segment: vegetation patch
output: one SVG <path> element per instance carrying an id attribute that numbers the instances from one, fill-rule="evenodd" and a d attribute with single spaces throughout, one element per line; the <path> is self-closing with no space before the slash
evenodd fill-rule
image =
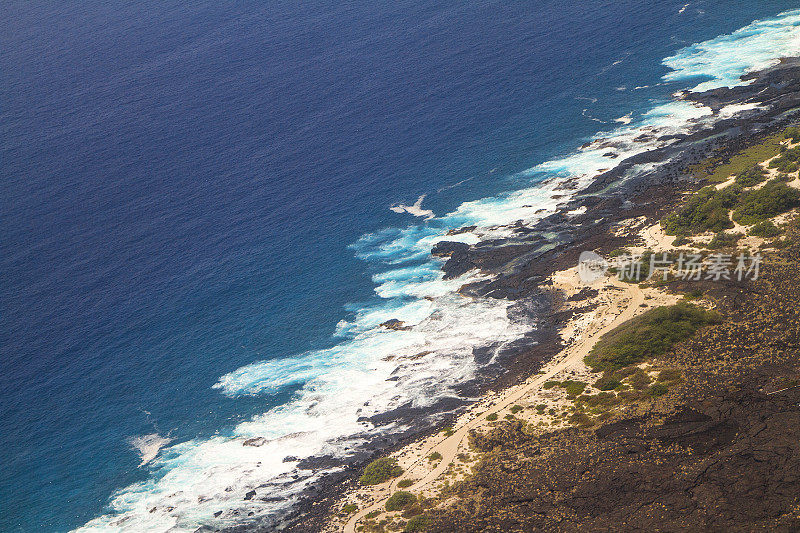
<path id="1" fill-rule="evenodd" d="M 437 451 L 435 451 L 428 456 L 428 460 L 431 461 L 437 461 L 442 459 L 442 454 Z"/>
<path id="2" fill-rule="evenodd" d="M 771 161 L 768 165 L 771 168 L 775 168 L 781 172 L 792 173 L 798 171 L 798 163 L 800 163 L 800 147 L 796 147 L 796 148 L 785 150 L 782 154 Z"/>
<path id="3" fill-rule="evenodd" d="M 586 383 L 573 380 L 566 380 L 564 381 L 550 381 L 544 384 L 544 388 L 548 389 L 556 387 L 560 387 L 566 389 L 567 395 L 570 398 L 575 398 L 583 392 L 587 385 Z"/>
<path id="4" fill-rule="evenodd" d="M 417 497 L 412 493 L 405 491 L 397 491 L 389 498 L 387 500 L 385 504 L 386 511 L 394 511 L 401 510 L 414 503 L 417 501 Z"/>
<path id="5" fill-rule="evenodd" d="M 603 336 L 585 359 L 586 364 L 595 371 L 616 370 L 641 362 L 664 353 L 676 343 L 686 339 L 702 326 L 720 321 L 718 314 L 685 302 L 681 302 L 675 305 L 656 308 L 619 326 Z"/>
<path id="6" fill-rule="evenodd" d="M 739 202 L 733 214 L 733 219 L 743 225 L 750 225 L 758 223 L 786 212 L 800 205 L 800 191 L 788 186 L 778 180 L 772 180 L 761 188 L 743 193 Z"/>
<path id="7" fill-rule="evenodd" d="M 732 185 L 718 191 L 714 186 L 705 187 L 696 193 L 679 209 L 662 220 L 662 227 L 667 235 L 689 235 L 707 232 L 719 232 L 734 226 L 729 217 L 729 211 L 737 205 L 741 191 L 741 187 L 737 185 Z"/>
<path id="8" fill-rule="evenodd" d="M 751 187 L 763 182 L 766 178 L 767 173 L 764 168 L 757 164 L 738 174 L 735 178 L 735 183 L 743 187 Z"/>
<path id="9" fill-rule="evenodd" d="M 427 528 L 430 521 L 428 517 L 424 515 L 420 515 L 412 518 L 407 522 L 403 531 L 407 533 L 411 533 L 424 532 Z"/>
<path id="10" fill-rule="evenodd" d="M 397 460 L 393 458 L 379 458 L 369 464 L 365 469 L 362 475 L 359 479 L 360 483 L 364 485 L 374 485 L 382 483 L 403 474 L 403 470 L 398 464 Z"/>
<path id="11" fill-rule="evenodd" d="M 413 485 L 413 481 L 409 479 L 403 479 L 398 482 L 398 487 L 401 488 L 406 488 L 412 485 Z"/>
<path id="12" fill-rule="evenodd" d="M 596 381 L 594 385 L 596 388 L 602 391 L 610 391 L 615 389 L 623 383 L 618 379 L 617 379 L 612 376 L 604 376 Z"/>
<path id="13" fill-rule="evenodd" d="M 665 384 L 661 383 L 654 383 L 648 390 L 649 396 L 656 397 L 661 396 L 667 393 L 669 389 Z"/>
<path id="14" fill-rule="evenodd" d="M 786 137 L 786 133 L 782 133 L 769 136 L 761 142 L 745 149 L 725 160 L 719 157 L 710 158 L 689 168 L 691 173 L 696 179 L 706 179 L 712 182 L 722 182 L 732 175 L 738 174 L 755 165 L 781 153 L 782 142 Z"/>
<path id="15" fill-rule="evenodd" d="M 708 243 L 704 245 L 705 248 L 713 250 L 735 246 L 738 240 L 743 236 L 737 233 L 728 233 L 723 231 L 716 234 Z"/>

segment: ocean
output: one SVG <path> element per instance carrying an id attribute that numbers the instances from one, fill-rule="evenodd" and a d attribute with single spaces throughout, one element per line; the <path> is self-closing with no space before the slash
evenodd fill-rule
<path id="1" fill-rule="evenodd" d="M 8 2 L 0 28 L 0 174 L 3 229 L 0 244 L 0 446 L 3 452 L 1 531 L 190 531 L 279 517 L 333 465 L 304 468 L 304 458 L 327 455 L 345 462 L 409 428 L 398 420 L 376 425 L 369 417 L 403 408 L 419 408 L 421 425 L 435 424 L 453 403 L 470 399 L 461 387 L 537 324 L 503 299 L 465 299 L 454 292 L 478 273 L 446 281 L 429 250 L 440 239 L 470 242 L 508 236 L 507 223 L 540 219 L 560 205 L 564 179 L 584 185 L 610 164 L 604 150 L 578 147 L 597 138 L 614 138 L 620 160 L 649 146 L 631 141 L 643 131 L 678 132 L 716 117 L 685 102 L 670 101 L 674 91 L 734 85 L 743 73 L 800 52 L 800 12 L 796 1 L 662 0 L 539 0 L 532 2 L 383 3 L 129 2 Z M 394 318 L 414 328 L 391 331 L 379 325 Z M 448 237 L 446 232 L 467 226 L 477 229 Z M 243 499 L 251 489 L 269 501 Z M 490 354 L 478 361 L 474 348 Z"/>

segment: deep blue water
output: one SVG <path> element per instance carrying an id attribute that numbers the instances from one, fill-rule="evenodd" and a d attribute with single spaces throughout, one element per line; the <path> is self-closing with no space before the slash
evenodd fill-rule
<path id="1" fill-rule="evenodd" d="M 586 115 L 608 122 L 669 93 L 669 86 L 633 91 L 632 87 L 656 83 L 666 70 L 659 61 L 687 44 L 719 35 L 794 6 L 792 1 L 695 0 L 680 14 L 684 1 L 541 0 L 527 3 L 475 1 L 436 5 L 423 2 L 353 3 L 196 2 L 180 7 L 168 2 L 6 2 L 0 29 L 0 172 L 2 215 L 0 270 L 2 373 L 0 531 L 66 531 L 99 514 L 113 491 L 148 476 L 126 439 L 155 431 L 180 441 L 212 434 L 290 398 L 292 386 L 268 396 L 229 398 L 210 388 L 220 376 L 246 364 L 328 346 L 346 304 L 374 297 L 369 268 L 346 247 L 365 233 L 414 221 L 387 208 L 427 193 L 426 206 L 441 214 L 462 203 L 520 185 L 509 176 L 572 148 L 604 126 Z"/>

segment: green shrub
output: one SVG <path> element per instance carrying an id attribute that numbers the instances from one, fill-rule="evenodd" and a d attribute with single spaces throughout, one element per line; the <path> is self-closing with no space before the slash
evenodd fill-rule
<path id="1" fill-rule="evenodd" d="M 364 485 L 373 485 L 382 483 L 392 478 L 402 475 L 403 470 L 398 464 L 396 459 L 392 458 L 380 458 L 371 462 L 365 469 L 362 475 L 359 479 L 360 483 Z"/>
<path id="2" fill-rule="evenodd" d="M 486 418 L 486 420 L 491 421 L 495 421 L 499 418 L 498 417 L 497 413 L 490 413 Z"/>
<path id="3" fill-rule="evenodd" d="M 442 454 L 437 451 L 435 451 L 428 456 L 428 460 L 431 461 L 437 461 L 442 459 Z"/>
<path id="4" fill-rule="evenodd" d="M 594 385 L 596 388 L 602 391 L 608 391 L 613 390 L 621 384 L 621 381 L 612 377 L 606 377 L 604 376 L 596 381 Z"/>
<path id="5" fill-rule="evenodd" d="M 382 513 L 381 512 L 377 510 L 369 512 L 365 515 L 365 519 L 372 519 L 380 515 Z"/>
<path id="6" fill-rule="evenodd" d="M 429 519 L 424 515 L 419 515 L 412 518 L 407 522 L 403 531 L 406 533 L 416 533 L 425 531 L 429 523 Z"/>
<path id="7" fill-rule="evenodd" d="M 699 289 L 695 289 L 688 291 L 683 295 L 684 299 L 689 300 L 696 300 L 701 299 L 704 295 L 704 291 Z"/>
<path id="8" fill-rule="evenodd" d="M 754 165 L 739 174 L 735 177 L 735 183 L 743 187 L 751 187 L 764 181 L 767 173 L 760 165 Z"/>
<path id="9" fill-rule="evenodd" d="M 800 147 L 785 150 L 768 164 L 769 167 L 777 169 L 782 172 L 792 172 L 797 171 L 798 165 L 798 161 L 800 161 Z"/>
<path id="10" fill-rule="evenodd" d="M 385 506 L 386 511 L 395 511 L 403 509 L 415 502 L 416 502 L 417 498 L 414 494 L 404 491 L 397 491 L 386 501 Z"/>
<path id="11" fill-rule="evenodd" d="M 400 488 L 406 488 L 412 485 L 413 485 L 413 481 L 409 479 L 403 479 L 398 482 L 397 486 Z"/>
<path id="12" fill-rule="evenodd" d="M 800 206 L 800 191 L 788 186 L 777 180 L 771 180 L 764 187 L 744 193 L 741 198 L 733 214 L 733 219 L 743 225 L 752 225 L 783 213 L 796 207 Z"/>
<path id="13" fill-rule="evenodd" d="M 679 235 L 673 240 L 672 245 L 673 246 L 677 247 L 689 244 L 691 241 L 684 235 Z"/>
<path id="14" fill-rule="evenodd" d="M 638 401 L 647 398 L 646 394 L 640 391 L 623 391 L 619 393 L 619 397 L 627 401 Z"/>
<path id="15" fill-rule="evenodd" d="M 567 380 L 562 383 L 566 390 L 568 398 L 574 398 L 581 394 L 585 389 L 587 384 L 583 382 L 571 380 Z"/>
<path id="16" fill-rule="evenodd" d="M 729 218 L 729 210 L 735 206 L 741 193 L 741 187 L 737 185 L 732 185 L 718 191 L 714 186 L 706 187 L 697 192 L 687 201 L 685 205 L 662 220 L 662 227 L 667 235 L 690 235 L 709 231 L 717 232 L 734 227 Z"/>
<path id="17" fill-rule="evenodd" d="M 677 369 L 664 369 L 659 372 L 658 377 L 658 381 L 664 383 L 676 382 L 682 380 L 682 372 Z"/>
<path id="18" fill-rule="evenodd" d="M 741 237 L 741 235 L 735 233 L 733 234 L 725 232 L 718 232 L 711 240 L 711 241 L 704 245 L 705 248 L 710 249 L 717 249 L 735 246 L 738 241 Z"/>
<path id="19" fill-rule="evenodd" d="M 357 511 L 359 507 L 355 504 L 347 504 L 342 507 L 342 512 L 347 514 L 351 514 Z"/>
<path id="20" fill-rule="evenodd" d="M 624 367 L 616 370 L 610 375 L 612 379 L 622 380 L 636 373 L 640 369 L 635 366 Z"/>
<path id="21" fill-rule="evenodd" d="M 800 142 L 800 128 L 796 127 L 788 127 L 784 132 L 785 138 L 790 139 L 793 144 L 799 142 Z"/>
<path id="22" fill-rule="evenodd" d="M 648 392 L 650 396 L 655 397 L 661 396 L 667 393 L 669 389 L 665 384 L 661 383 L 655 383 L 649 388 Z"/>
<path id="23" fill-rule="evenodd" d="M 572 414 L 569 419 L 571 423 L 580 427 L 587 427 L 595 424 L 594 422 L 585 412 L 579 411 Z"/>
<path id="24" fill-rule="evenodd" d="M 621 403 L 621 400 L 615 394 L 608 392 L 602 392 L 595 395 L 582 395 L 579 399 L 582 404 L 591 407 L 610 407 Z"/>
<path id="25" fill-rule="evenodd" d="M 543 388 L 546 390 L 556 387 L 561 386 L 561 383 L 558 381 L 548 381 L 543 384 Z"/>
<path id="26" fill-rule="evenodd" d="M 586 363 L 595 371 L 616 370 L 662 354 L 671 348 L 674 344 L 687 338 L 703 325 L 718 322 L 718 314 L 685 302 L 681 302 L 675 305 L 655 308 L 619 326 L 601 338 L 585 359 Z"/>
<path id="27" fill-rule="evenodd" d="M 637 371 L 630 377 L 629 381 L 632 387 L 637 390 L 640 391 L 649 385 L 652 380 L 651 379 L 648 373 L 641 369 L 637 369 Z"/>
<path id="28" fill-rule="evenodd" d="M 779 235 L 783 232 L 771 221 L 767 220 L 758 223 L 752 226 L 749 230 L 750 235 L 759 237 L 768 238 L 774 237 Z"/>
<path id="29" fill-rule="evenodd" d="M 417 516 L 423 514 L 423 509 L 419 502 L 417 502 L 407 507 L 401 514 L 404 518 L 409 518 Z"/>
<path id="30" fill-rule="evenodd" d="M 515 414 L 523 410 L 523 407 L 519 405 L 513 405 L 512 407 L 511 405 L 510 412 L 513 414 Z"/>

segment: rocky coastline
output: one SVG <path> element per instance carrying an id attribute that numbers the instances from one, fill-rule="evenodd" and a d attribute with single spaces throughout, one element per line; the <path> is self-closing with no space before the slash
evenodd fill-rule
<path id="1" fill-rule="evenodd" d="M 489 280 L 463 286 L 460 291 L 464 295 L 512 300 L 514 311 L 536 318 L 536 333 L 520 340 L 502 354 L 496 365 L 488 366 L 475 382 L 463 385 L 470 396 L 518 384 L 537 372 L 564 346 L 558 331 L 577 314 L 590 311 L 592 306 L 565 305 L 567 297 L 551 285 L 552 274 L 576 265 L 581 250 L 611 251 L 628 243 L 626 237 L 614 235 L 611 229 L 624 220 L 641 218 L 652 224 L 675 207 L 685 191 L 699 189 L 703 183 L 689 175 L 688 169 L 712 154 L 721 159 L 785 127 L 797 118 L 800 101 L 800 60 L 792 58 L 764 71 L 747 75 L 752 83 L 731 89 L 718 89 L 704 93 L 685 93 L 675 96 L 718 111 L 732 105 L 758 104 L 759 107 L 686 135 L 658 139 L 670 142 L 667 146 L 643 153 L 620 162 L 559 208 L 558 212 L 529 226 L 521 223 L 513 226 L 513 237 L 481 242 L 472 246 L 457 242 L 441 241 L 432 250 L 432 255 L 445 259 L 442 268 L 446 279 L 454 278 L 474 268 L 491 275 Z M 324 530 L 334 504 L 345 491 L 353 487 L 358 474 L 369 459 L 400 448 L 422 437 L 436 433 L 466 408 L 466 402 L 455 401 L 432 408 L 450 414 L 434 427 L 418 426 L 395 439 L 374 443 L 373 451 L 364 453 L 340 472 L 328 476 L 311 488 L 287 520 L 285 531 L 307 532 Z M 380 420 L 370 420 L 377 424 L 398 420 L 412 420 L 421 415 L 412 408 L 381 414 Z M 703 428 L 713 425 L 709 419 L 691 413 L 675 420 Z M 231 528 L 225 531 L 269 531 L 274 525 L 258 524 Z M 305 467 L 323 466 L 332 462 L 331 458 L 320 457 L 306 461 Z M 661 163 L 651 170 L 630 172 L 648 163 Z M 393 329 L 406 327 L 398 321 L 383 326 Z M 609 435 L 638 429 L 603 430 Z M 613 155 L 614 145 L 608 145 L 609 152 Z M 571 214 L 584 207 L 583 213 Z M 573 303 L 582 297 L 572 296 Z"/>

